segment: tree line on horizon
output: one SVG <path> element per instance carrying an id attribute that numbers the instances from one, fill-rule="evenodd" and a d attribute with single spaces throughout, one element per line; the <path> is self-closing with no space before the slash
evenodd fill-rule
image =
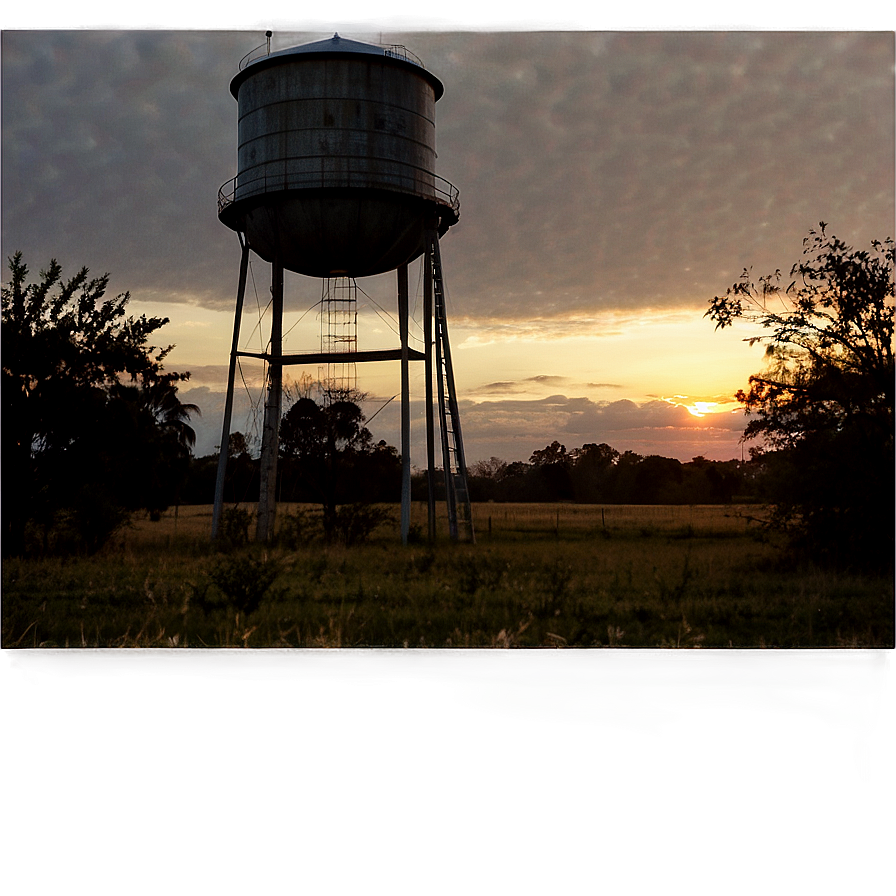
<path id="1" fill-rule="evenodd" d="M 528 462 L 509 462 L 496 457 L 474 463 L 467 468 L 470 497 L 473 502 L 562 502 L 624 504 L 728 504 L 734 501 L 762 501 L 761 460 L 715 462 L 699 456 L 685 463 L 673 458 L 619 451 L 606 444 L 589 443 L 570 451 L 556 440 L 533 453 Z M 277 500 L 302 503 L 395 502 L 400 491 L 401 459 L 397 449 L 383 441 L 374 444 L 366 432 L 357 442 L 326 451 L 326 440 L 307 440 L 301 451 L 291 439 L 281 439 Z M 238 432 L 231 435 L 224 500 L 229 503 L 252 502 L 258 494 L 259 460 L 250 453 L 244 434 Z M 215 481 L 218 453 L 194 459 L 182 493 L 184 503 L 205 504 Z M 429 492 L 425 470 L 412 473 L 411 500 L 426 501 Z M 437 468 L 434 479 L 436 499 L 444 500 L 444 470 Z M 364 421 L 357 404 L 352 403 L 357 419 Z M 281 431 L 282 437 L 290 414 L 286 413 Z M 323 415 L 327 406 L 318 406 Z"/>
<path id="2" fill-rule="evenodd" d="M 714 297 L 706 314 L 719 329 L 743 318 L 758 327 L 750 341 L 766 344 L 765 366 L 736 396 L 749 415 L 743 439 L 756 441 L 748 461 L 677 460 L 590 443 L 569 451 L 557 441 L 533 452 L 528 463 L 489 459 L 469 468 L 472 501 L 575 501 L 593 503 L 726 503 L 739 498 L 765 501 L 772 507 L 772 525 L 789 536 L 790 548 L 821 562 L 858 567 L 892 567 L 894 543 L 894 363 L 894 242 L 873 241 L 870 250 L 856 250 L 828 233 L 824 221 L 804 239 L 803 258 L 791 267 L 792 283 L 782 289 L 780 271 L 754 279 L 749 268 L 723 295 Z M 199 409 L 179 401 L 178 387 L 190 374 L 164 371 L 163 361 L 172 347 L 153 346 L 149 339 L 168 319 L 125 316 L 129 294 L 104 299 L 109 274 L 89 280 L 86 267 L 66 282 L 55 259 L 32 284 L 20 252 L 9 258 L 10 280 L 2 289 L 2 554 L 94 552 L 138 509 L 156 518 L 171 504 L 211 502 L 217 455 L 193 458 L 194 433 L 188 422 Z M 344 502 L 394 502 L 400 490 L 401 464 L 397 449 L 383 441 L 375 443 L 352 394 L 297 398 L 282 418 L 279 500 L 317 503 L 332 517 Z M 257 464 L 241 434 L 234 433 L 227 448 L 230 459 L 225 501 L 254 501 L 257 496 Z M 425 501 L 427 489 L 424 475 L 414 476 L 412 498 Z"/>

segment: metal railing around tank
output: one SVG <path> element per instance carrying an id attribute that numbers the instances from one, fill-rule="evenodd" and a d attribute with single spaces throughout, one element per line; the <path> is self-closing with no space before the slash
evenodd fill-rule
<path id="1" fill-rule="evenodd" d="M 253 177 L 244 172 L 224 183 L 218 191 L 217 207 L 219 216 L 228 207 L 236 201 L 271 192 L 291 190 L 322 188 L 389 189 L 437 202 L 447 206 L 459 217 L 460 202 L 458 188 L 445 179 L 433 173 L 420 169 L 420 174 L 415 176 L 396 172 L 345 171 L 337 172 L 322 171 L 290 173 L 286 172 L 272 173 L 264 172 Z M 339 156 L 338 161 L 359 161 L 369 166 L 370 162 L 393 162 L 394 160 L 372 159 L 368 156 L 360 157 Z M 299 161 L 306 162 L 313 159 L 338 160 L 330 156 L 303 156 L 299 158 L 277 160 L 278 162 Z"/>
<path id="2" fill-rule="evenodd" d="M 269 56 L 271 51 L 271 42 L 272 32 L 267 30 L 265 43 L 255 48 L 245 55 L 240 61 L 238 68 L 241 71 L 252 62 L 256 59 L 262 56 Z"/>
<path id="3" fill-rule="evenodd" d="M 425 69 L 425 65 L 423 64 L 422 60 L 409 50 L 403 45 L 383 45 L 384 55 L 391 57 L 400 59 L 411 62 Z"/>
<path id="4" fill-rule="evenodd" d="M 384 55 L 390 57 L 410 62 L 425 70 L 425 66 L 420 58 L 403 45 L 394 44 L 392 45 L 382 45 Z M 245 55 L 239 62 L 238 69 L 240 71 L 259 58 L 269 56 L 271 52 L 270 47 L 270 38 L 265 43 L 255 48 Z"/>

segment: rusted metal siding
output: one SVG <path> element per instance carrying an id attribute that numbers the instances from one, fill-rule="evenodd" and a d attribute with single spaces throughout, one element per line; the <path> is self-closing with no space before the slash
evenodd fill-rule
<path id="1" fill-rule="evenodd" d="M 239 87 L 239 133 L 237 199 L 272 189 L 346 187 L 385 188 L 432 198 L 435 163 L 435 100 L 431 84 L 413 73 L 368 56 L 357 59 L 301 59 L 283 63 L 246 79 Z"/>

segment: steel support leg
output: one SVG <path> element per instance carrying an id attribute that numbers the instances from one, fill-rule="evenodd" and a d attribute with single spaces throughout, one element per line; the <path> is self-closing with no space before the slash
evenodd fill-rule
<path id="1" fill-rule="evenodd" d="M 437 231 L 433 229 L 427 232 L 424 259 L 424 350 L 425 358 L 424 362 L 426 387 L 425 394 L 426 412 L 425 416 L 426 430 L 427 462 L 428 524 L 428 541 L 433 542 L 436 537 L 435 484 L 435 447 L 434 424 L 433 366 L 433 308 L 432 241 L 438 239 Z"/>
<path id="2" fill-rule="evenodd" d="M 282 325 L 284 268 L 279 258 L 275 258 L 272 268 L 272 315 L 269 372 L 269 386 L 266 398 L 260 467 L 260 487 L 256 539 L 261 542 L 268 541 L 273 537 L 276 514 L 276 487 L 282 395 Z"/>
<path id="3" fill-rule="evenodd" d="M 228 375 L 228 380 L 216 481 L 212 525 L 212 539 L 217 538 L 221 519 L 232 414 L 235 373 L 242 311 L 248 270 L 249 248 L 240 235 L 242 249 L 233 333 Z"/>
<path id="4" fill-rule="evenodd" d="M 402 470 L 401 511 L 401 537 L 403 545 L 407 545 L 410 525 L 410 475 L 411 471 L 410 456 L 410 387 L 408 341 L 409 292 L 408 285 L 408 267 L 406 263 L 398 268 L 398 304 L 401 351 L 401 448 Z"/>

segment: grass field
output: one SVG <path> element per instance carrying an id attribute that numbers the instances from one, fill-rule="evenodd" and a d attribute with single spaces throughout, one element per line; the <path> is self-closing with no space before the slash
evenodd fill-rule
<path id="1" fill-rule="evenodd" d="M 250 543 L 224 551 L 210 543 L 211 507 L 185 507 L 167 512 L 159 522 L 137 519 L 97 557 L 4 561 L 2 573 L 2 647 L 639 647 L 893 647 L 894 632 L 893 582 L 890 578 L 837 574 L 794 564 L 760 526 L 761 508 L 729 506 L 480 505 L 474 508 L 477 545 L 452 544 L 443 532 L 434 546 L 419 542 L 402 549 L 394 520 L 379 527 L 368 542 L 350 547 L 323 543 L 314 533 L 314 510 L 280 505 L 283 538 L 272 548 Z M 425 526 L 425 505 L 413 506 L 412 533 L 417 537 Z"/>

